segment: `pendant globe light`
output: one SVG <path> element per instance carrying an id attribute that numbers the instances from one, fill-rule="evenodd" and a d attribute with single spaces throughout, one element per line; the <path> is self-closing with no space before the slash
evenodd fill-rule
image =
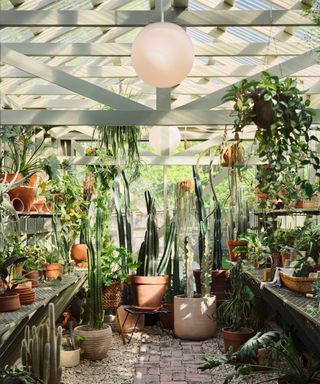
<path id="1" fill-rule="evenodd" d="M 169 155 L 179 146 L 181 138 L 180 132 L 178 127 L 162 126 L 153 126 L 149 131 L 149 142 L 152 148 L 161 154 L 165 154 Z"/>
<path id="2" fill-rule="evenodd" d="M 144 28 L 137 36 L 133 43 L 131 52 L 132 64 L 137 74 L 144 82 L 157 88 L 168 88 L 176 85 L 186 78 L 192 67 L 194 59 L 194 53 L 192 41 L 185 31 L 179 26 L 172 23 L 164 22 L 163 17 L 163 6 L 161 1 L 161 22 L 150 24 Z"/>

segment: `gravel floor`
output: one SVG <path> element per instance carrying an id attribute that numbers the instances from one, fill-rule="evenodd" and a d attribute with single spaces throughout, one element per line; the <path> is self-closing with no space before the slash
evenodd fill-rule
<path id="1" fill-rule="evenodd" d="M 99 361 L 94 361 L 82 360 L 81 364 L 74 368 L 64 369 L 62 381 L 63 384 L 96 384 L 100 383 L 109 384 L 122 384 L 143 383 L 147 384 L 160 383 L 164 382 L 159 374 L 159 379 L 147 379 L 148 375 L 137 380 L 138 367 L 141 367 L 141 356 L 145 346 L 152 349 L 161 351 L 163 349 L 168 352 L 168 346 L 174 350 L 182 350 L 183 355 L 186 347 L 185 343 L 178 340 L 174 340 L 170 334 L 157 328 L 147 326 L 143 332 L 138 332 L 134 334 L 130 344 L 123 345 L 121 338 L 115 330 L 113 333 L 113 340 L 106 359 Z M 207 371 L 204 378 L 206 383 L 222 384 L 225 377 L 233 368 L 231 365 L 223 369 L 216 369 L 211 372 Z M 220 348 L 222 348 L 222 340 L 218 338 L 199 343 L 202 350 L 201 354 L 208 356 L 221 353 Z M 204 380 L 197 379 L 196 372 L 197 374 L 196 366 L 194 366 L 194 377 L 187 372 L 184 380 L 179 382 L 174 379 L 174 374 L 169 382 L 173 383 L 200 384 Z M 268 376 L 256 374 L 252 377 L 245 378 L 246 380 L 237 379 L 231 382 L 237 384 L 241 383 L 254 384 L 258 383 L 262 377 L 265 381 Z M 188 362 L 182 357 L 183 366 L 189 367 Z M 159 363 L 160 373 L 161 374 L 164 370 Z M 276 384 L 278 381 L 270 381 L 271 384 Z M 166 359 L 161 357 L 160 361 Z"/>

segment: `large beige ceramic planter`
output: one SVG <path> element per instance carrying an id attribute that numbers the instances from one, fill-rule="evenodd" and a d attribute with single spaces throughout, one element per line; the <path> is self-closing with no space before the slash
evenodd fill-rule
<path id="1" fill-rule="evenodd" d="M 215 317 L 216 307 L 216 296 L 213 296 L 206 298 L 199 297 L 187 298 L 183 296 L 174 296 L 174 332 L 176 337 L 187 340 L 205 340 L 215 336 L 216 330 L 216 321 Z"/>
<path id="2" fill-rule="evenodd" d="M 92 329 L 87 325 L 83 325 L 75 328 L 74 333 L 77 336 L 81 336 L 78 341 L 79 346 L 83 353 L 83 357 L 92 360 L 99 360 L 105 358 L 111 343 L 112 337 L 112 331 L 110 326 L 105 325 L 103 329 Z"/>

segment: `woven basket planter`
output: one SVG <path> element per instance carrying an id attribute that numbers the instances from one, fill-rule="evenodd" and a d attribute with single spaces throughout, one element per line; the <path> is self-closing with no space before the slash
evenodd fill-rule
<path id="1" fill-rule="evenodd" d="M 104 286 L 103 289 L 103 303 L 104 309 L 117 309 L 122 303 L 122 298 L 124 287 L 124 286 L 123 282 L 119 281 L 115 281 L 109 286 Z"/>
<path id="2" fill-rule="evenodd" d="M 315 278 L 297 277 L 287 275 L 281 271 L 280 270 L 280 275 L 281 281 L 285 287 L 286 286 L 289 289 L 296 292 L 304 294 L 308 293 L 312 293 L 312 285 L 316 279 Z"/>

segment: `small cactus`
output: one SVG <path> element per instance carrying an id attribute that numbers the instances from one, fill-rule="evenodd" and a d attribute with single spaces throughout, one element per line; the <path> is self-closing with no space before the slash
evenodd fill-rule
<path id="1" fill-rule="evenodd" d="M 26 326 L 21 346 L 21 355 L 22 365 L 32 372 L 35 377 L 42 380 L 43 384 L 59 384 L 62 376 L 62 369 L 60 363 L 60 352 L 62 336 L 62 328 L 58 326 L 58 334 L 56 337 L 55 328 L 55 318 L 54 303 L 49 303 L 49 322 L 41 325 L 39 327 L 33 326 L 30 332 L 30 326 Z"/>

